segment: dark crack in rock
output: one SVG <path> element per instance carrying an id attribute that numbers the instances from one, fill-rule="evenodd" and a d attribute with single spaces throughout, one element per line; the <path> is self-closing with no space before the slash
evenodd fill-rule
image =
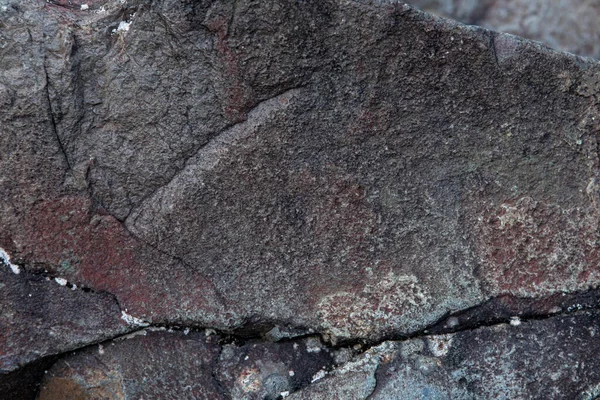
<path id="1" fill-rule="evenodd" d="M 265 400 L 275 400 L 310 384 L 315 376 L 323 373 L 332 369 L 334 364 L 334 356 L 330 348 L 322 344 L 318 338 L 311 337 L 306 339 L 274 343 L 267 343 L 251 341 L 241 346 L 225 345 L 221 353 L 217 376 L 223 387 L 232 399 Z"/>
<path id="2" fill-rule="evenodd" d="M 288 399 L 370 399 L 375 400 L 402 399 L 469 400 L 484 399 L 594 399 L 600 395 L 600 377 L 597 354 L 600 344 L 598 333 L 600 327 L 598 310 L 542 320 L 522 321 L 514 318 L 510 323 L 463 331 L 453 334 L 424 336 L 400 342 L 388 341 L 371 348 L 353 360 L 335 369 L 307 387 L 291 395 Z"/>
<path id="3" fill-rule="evenodd" d="M 390 361 L 381 367 L 377 374 L 378 386 L 371 399 L 410 398 L 453 399 L 593 399 L 600 395 L 600 377 L 597 354 L 600 348 L 598 311 L 573 316 L 552 318 L 541 321 L 522 321 L 514 320 L 510 323 L 452 334 L 413 340 L 399 344 L 399 348 Z"/>
<path id="4" fill-rule="evenodd" d="M 121 311 L 113 296 L 106 293 L 94 293 L 71 289 L 55 281 L 40 275 L 32 275 L 22 271 L 18 275 L 13 273 L 0 262 L 0 333 L 0 373 L 10 372 L 39 358 L 77 348 L 89 343 L 102 341 L 127 331 L 128 327 L 121 318 Z"/>
<path id="5" fill-rule="evenodd" d="M 99 342 L 126 332 L 130 329 L 121 318 L 121 311 L 118 304 L 112 295 L 105 293 L 93 293 L 62 286 L 63 281 L 58 281 L 39 275 L 30 274 L 13 266 L 18 275 L 14 273 L 0 260 L 0 392 L 3 398 L 12 399 L 29 398 L 35 394 L 41 375 L 54 361 L 52 356 L 84 346 L 90 343 Z"/>

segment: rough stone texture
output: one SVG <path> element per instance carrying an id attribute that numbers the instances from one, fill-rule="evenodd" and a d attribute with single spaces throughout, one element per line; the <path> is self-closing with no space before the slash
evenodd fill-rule
<path id="1" fill-rule="evenodd" d="M 562 293 L 584 293 L 600 283 L 598 155 L 600 67 L 595 61 L 553 51 L 540 44 L 431 16 L 399 2 L 347 0 L 307 1 L 281 0 L 257 1 L 116 0 L 27 2 L 0 0 L 0 146 L 0 246 L 21 273 L 13 276 L 5 265 L 6 302 L 30 309 L 48 303 L 60 322 L 81 311 L 82 325 L 66 325 L 60 340 L 28 344 L 37 334 L 20 335 L 35 318 L 28 314 L 9 315 L 0 342 L 14 342 L 9 353 L 19 365 L 146 324 L 211 328 L 243 337 L 282 339 L 315 333 L 334 346 L 420 335 L 451 314 L 454 331 L 479 306 L 514 299 L 516 306 L 483 309 L 473 325 L 510 318 L 509 312 L 544 315 L 563 312 Z M 307 379 L 282 381 L 277 359 L 272 366 L 256 366 L 268 390 L 298 386 Z M 48 286 L 43 303 L 20 300 L 32 275 Z M 61 289 L 83 306 L 59 308 L 52 293 Z M 44 275 L 88 291 L 73 291 L 42 280 Z M 338 379 L 363 383 L 358 372 Z M 366 393 L 372 388 L 368 382 L 354 393 Z M 327 383 L 311 389 L 326 395 Z M 269 359 L 269 346 L 257 351 Z M 98 332 L 98 320 L 110 322 Z M 233 366 L 220 372 L 233 375 Z M 54 323 L 44 318 L 42 328 Z"/>
<path id="2" fill-rule="evenodd" d="M 332 351 L 314 337 L 282 343 L 264 343 L 253 340 L 241 345 L 229 344 L 221 345 L 222 337 L 210 332 L 191 332 L 187 331 L 171 332 L 151 330 L 142 330 L 123 338 L 105 343 L 65 357 L 56 363 L 46 374 L 38 399 L 42 400 L 91 398 L 114 399 L 134 399 L 149 398 L 172 399 L 246 399 L 275 400 L 310 384 L 315 375 L 332 369 L 334 363 Z"/>
<path id="3" fill-rule="evenodd" d="M 95 293 L 67 287 L 41 275 L 32 275 L 22 271 L 15 275 L 0 259 L 0 393 L 2 398 L 19 399 L 30 399 L 36 392 L 44 370 L 51 366 L 54 360 L 51 356 L 66 352 L 91 343 L 99 342 L 123 333 L 130 329 L 120 317 L 121 311 L 118 304 L 112 295 L 105 293 Z"/>
<path id="4" fill-rule="evenodd" d="M 38 399 L 43 400 L 88 399 L 141 399 L 145 398 L 168 399 L 224 399 L 212 374 L 218 360 L 219 345 L 214 343 L 202 333 L 191 333 L 187 335 L 180 333 L 152 332 L 143 331 L 131 338 L 125 338 L 102 345 L 92 347 L 82 352 L 64 358 L 55 364 L 45 377 Z"/>
<path id="5" fill-rule="evenodd" d="M 380 363 L 385 361 L 389 357 L 391 341 L 386 343 L 370 349 L 360 355 L 357 359 L 348 362 L 327 374 L 322 374 L 315 377 L 309 386 L 302 390 L 296 392 L 290 395 L 289 400 L 357 400 L 367 399 L 373 392 L 377 385 L 375 374 Z"/>
<path id="6" fill-rule="evenodd" d="M 506 324 L 443 336 L 436 336 L 402 343 L 390 362 L 382 366 L 377 375 L 377 387 L 371 399 L 408 398 L 439 399 L 594 399 L 600 395 L 600 376 L 597 353 L 600 349 L 598 313 L 593 312 L 574 316 L 552 318 L 541 321 L 526 321 L 517 326 Z"/>
<path id="7" fill-rule="evenodd" d="M 247 120 L 227 129 L 192 156 L 176 176 L 135 207 L 124 222 L 130 231 L 152 245 L 178 257 L 213 284 L 237 316 L 263 316 L 295 325 L 315 327 L 335 339 L 362 337 L 376 339 L 392 332 L 414 332 L 432 323 L 448 311 L 469 307 L 501 293 L 530 296 L 585 289 L 597 282 L 595 229 L 597 222 L 595 179 L 598 172 L 595 129 L 596 64 L 553 52 L 535 44 L 425 16 L 399 4 L 333 3 L 311 10 L 311 20 L 326 18 L 317 28 L 328 31 L 311 51 L 328 62 L 315 69 L 303 85 L 260 103 L 248 113 Z M 248 49 L 237 36 L 238 26 L 247 26 L 252 15 L 239 2 L 227 42 L 242 61 Z M 293 38 L 295 24 L 278 24 L 287 36 Z M 281 50 L 281 44 L 267 41 L 263 49 Z M 273 58 L 271 64 L 286 62 L 287 58 Z M 288 56 L 303 58 L 296 50 Z"/>
<path id="8" fill-rule="evenodd" d="M 600 349 L 598 311 L 540 320 L 521 321 L 459 332 L 454 334 L 425 336 L 400 342 L 384 342 L 334 370 L 321 380 L 291 395 L 289 399 L 433 399 L 437 400 L 482 399 L 596 399 L 600 394 L 600 376 L 597 353 Z"/>
<path id="9" fill-rule="evenodd" d="M 241 346 L 229 345 L 224 345 L 220 358 L 216 376 L 228 398 L 239 399 L 274 400 L 280 398 L 281 394 L 288 394 L 310 384 L 316 374 L 332 369 L 334 362 L 334 358 L 329 348 L 322 345 L 319 339 L 313 337 L 303 340 L 280 343 L 272 343 L 250 342 Z"/>
<path id="10" fill-rule="evenodd" d="M 39 358 L 75 349 L 89 343 L 98 342 L 125 332 L 128 328 L 122 319 L 119 307 L 112 295 L 99 293 L 87 293 L 81 290 L 73 290 L 41 276 L 34 276 L 23 273 L 16 275 L 3 265 L 0 272 L 0 380 L 3 375 Z"/>
<path id="11" fill-rule="evenodd" d="M 594 310 L 540 320 L 514 320 L 509 324 L 501 324 L 443 335 L 427 335 L 403 341 L 387 341 L 368 349 L 347 362 L 337 365 L 341 359 L 351 357 L 324 345 L 315 337 L 280 343 L 266 343 L 250 341 L 241 345 L 219 343 L 224 339 L 217 335 L 200 332 L 172 332 L 143 330 L 124 338 L 98 345 L 65 357 L 54 365 L 47 373 L 38 399 L 92 398 L 115 399 L 159 398 L 240 399 L 358 399 L 592 399 L 600 395 L 600 367 L 597 355 L 600 350 L 600 312 Z"/>
<path id="12" fill-rule="evenodd" d="M 406 2 L 428 11 L 443 16 L 453 18 L 467 24 L 474 24 L 498 31 L 510 33 L 543 42 L 553 48 L 567 51 L 589 57 L 600 58 L 600 28 L 598 15 L 600 15 L 600 1 L 596 0 L 579 1 L 575 0 L 410 0 Z"/>

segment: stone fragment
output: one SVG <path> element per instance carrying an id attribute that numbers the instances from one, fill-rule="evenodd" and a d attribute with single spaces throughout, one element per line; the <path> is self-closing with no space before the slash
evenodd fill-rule
<path id="1" fill-rule="evenodd" d="M 69 285 L 112 294 L 121 307 L 117 317 L 136 325 L 200 326 L 241 334 L 282 338 L 314 332 L 333 344 L 375 343 L 387 338 L 419 335 L 442 317 L 500 298 L 539 298 L 589 290 L 600 283 L 600 245 L 598 240 L 600 163 L 598 156 L 600 65 L 595 61 L 553 51 L 541 44 L 438 18 L 399 2 L 330 0 L 317 2 L 285 0 L 253 1 L 110 0 L 27 2 L 0 0 L 0 147 L 0 247 L 22 271 L 10 276 L 18 292 L 29 274 L 48 274 L 57 290 L 70 290 Z M 29 316 L 20 314 L 0 334 L 0 341 L 18 336 L 29 325 Z M 56 349 L 70 348 L 97 341 L 96 332 L 87 339 L 67 335 Z M 38 357 L 26 337 L 14 346 L 14 353 Z M 92 309 L 90 318 L 114 318 L 114 303 L 102 310 Z M 434 374 L 436 359 L 423 355 L 418 366 Z M 283 381 L 274 378 L 270 388 L 284 388 Z M 311 375 L 317 384 L 328 377 Z"/>
<path id="2" fill-rule="evenodd" d="M 40 358 L 58 354 L 84 346 L 90 343 L 99 342 L 126 332 L 130 329 L 121 319 L 121 311 L 118 304 L 110 294 L 89 292 L 70 289 L 40 275 L 34 275 L 23 272 L 18 275 L 11 272 L 9 268 L 0 262 L 0 377 Z"/>
<path id="3" fill-rule="evenodd" d="M 378 367 L 384 363 L 389 362 L 390 354 L 392 354 L 396 345 L 391 342 L 386 342 L 378 346 L 369 349 L 354 360 L 350 361 L 328 373 L 315 376 L 310 385 L 303 389 L 294 393 L 289 396 L 289 400 L 359 400 L 366 399 L 372 394 L 375 389 L 377 384 L 375 375 Z"/>
<path id="4" fill-rule="evenodd" d="M 220 357 L 217 375 L 222 387 L 227 391 L 229 398 L 236 399 L 276 400 L 286 393 L 290 393 L 310 384 L 314 376 L 332 369 L 334 361 L 329 348 L 321 344 L 318 338 L 313 338 L 275 343 L 251 341 L 241 346 L 229 345 L 224 346 Z"/>
<path id="5" fill-rule="evenodd" d="M 52 365 L 56 355 L 125 333 L 130 329 L 120 318 L 121 311 L 114 297 L 107 293 L 98 293 L 65 287 L 42 275 L 33 275 L 25 271 L 16 274 L 0 260 L 0 398 L 13 399 L 32 399 L 39 388 L 39 384 L 44 371 Z"/>
<path id="6" fill-rule="evenodd" d="M 600 346 L 598 321 L 600 314 L 597 310 L 539 320 L 529 320 L 517 325 L 507 323 L 444 335 L 426 335 L 400 342 L 385 342 L 368 350 L 353 360 L 333 370 L 324 378 L 289 396 L 289 399 L 426 399 L 447 400 L 508 399 L 592 399 L 600 395 L 600 367 L 597 356 Z"/>
<path id="7" fill-rule="evenodd" d="M 46 375 L 38 399 L 43 400 L 86 399 L 94 398 L 107 400 L 153 398 L 170 399 L 225 399 L 212 375 L 217 362 L 220 346 L 212 342 L 212 338 L 196 332 L 188 334 L 144 331 L 129 338 L 125 338 L 89 348 L 79 353 L 65 357 L 55 364 Z"/>

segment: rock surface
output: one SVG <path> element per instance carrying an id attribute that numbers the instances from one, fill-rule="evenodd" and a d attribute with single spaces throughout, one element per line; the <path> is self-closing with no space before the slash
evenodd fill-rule
<path id="1" fill-rule="evenodd" d="M 597 355 L 600 350 L 600 314 L 595 310 L 541 320 L 521 320 L 513 318 L 511 322 L 443 335 L 425 335 L 403 341 L 386 341 L 344 361 L 341 349 L 332 349 L 322 344 L 314 337 L 281 343 L 265 343 L 250 341 L 241 345 L 221 343 L 224 338 L 201 332 L 140 331 L 129 337 L 105 343 L 65 357 L 54 365 L 45 376 L 39 398 L 43 400 L 88 398 L 121 399 L 153 398 L 254 399 L 324 400 L 407 399 L 592 399 L 600 395 L 600 367 Z"/>
<path id="2" fill-rule="evenodd" d="M 598 16 L 600 12 L 600 1 L 596 0 L 587 1 L 557 0 L 548 1 L 540 0 L 411 0 L 407 2 L 435 14 L 456 19 L 464 23 L 478 25 L 491 29 L 521 36 L 543 42 L 551 47 L 589 57 L 600 58 L 600 27 L 598 23 Z"/>
<path id="3" fill-rule="evenodd" d="M 598 155 L 600 63 L 551 50 L 537 43 L 435 17 L 399 2 L 330 0 L 317 2 L 285 0 L 256 1 L 112 0 L 26 2 L 0 0 L 0 145 L 0 245 L 4 261 L 0 344 L 2 372 L 145 326 L 209 328 L 241 338 L 280 340 L 317 333 L 330 346 L 372 345 L 391 338 L 413 337 L 441 323 L 455 331 L 527 313 L 541 317 L 566 312 L 563 292 L 572 300 L 600 282 Z M 266 382 L 259 397 L 305 385 L 314 362 L 274 354 L 266 343 L 252 357 L 270 359 L 269 365 L 247 366 Z M 207 354 L 198 374 L 210 384 L 197 395 L 212 397 L 215 369 L 213 345 L 197 350 Z M 156 379 L 152 391 L 172 375 L 166 370 L 153 377 L 135 369 L 133 361 L 114 358 L 110 363 L 128 365 L 135 379 Z M 362 385 L 351 394 L 359 397 L 372 390 L 373 381 L 360 371 L 338 378 Z M 149 343 L 155 352 L 182 345 L 173 352 L 184 354 L 187 343 L 164 336 Z M 238 363 L 226 364 L 219 378 L 232 394 L 243 390 L 233 382 Z M 291 381 L 280 369 L 297 362 L 302 372 Z M 330 391 L 325 380 L 312 388 L 316 399 Z M 24 300 L 29 286 L 38 288 L 39 297 Z M 50 311 L 40 318 L 29 311 L 44 306 Z M 62 330 L 58 338 L 46 332 L 52 325 Z M 56 370 L 59 377 L 73 372 Z M 34 321 L 35 331 L 24 333 Z"/>
<path id="4" fill-rule="evenodd" d="M 105 343 L 66 357 L 55 364 L 46 374 L 38 400 L 55 400 L 87 398 L 118 399 L 156 398 L 165 399 L 254 399 L 273 400 L 309 384 L 313 375 L 332 368 L 333 358 L 329 349 L 321 344 L 316 337 L 282 343 L 264 343 L 252 341 L 239 346 L 234 344 L 220 344 L 223 338 L 209 332 L 169 331 L 143 330 L 122 339 Z"/>
<path id="5" fill-rule="evenodd" d="M 90 343 L 99 342 L 123 333 L 129 329 L 121 317 L 121 311 L 113 296 L 105 293 L 96 293 L 73 290 L 45 277 L 32 275 L 26 273 L 14 274 L 4 266 L 0 271 L 0 343 L 0 374 L 9 372 L 40 358 L 78 348 Z"/>
<path id="6" fill-rule="evenodd" d="M 322 381 L 292 395 L 290 399 L 352 398 L 363 399 L 453 399 L 594 399 L 600 395 L 600 377 L 597 354 L 600 349 L 598 315 L 597 311 L 570 316 L 511 323 L 465 331 L 450 335 L 430 336 L 399 342 L 386 342 L 371 349 L 356 359 L 337 369 Z"/>
<path id="7" fill-rule="evenodd" d="M 172 399 L 224 399 L 212 374 L 218 358 L 219 346 L 198 333 L 187 335 L 144 331 L 130 339 L 125 338 L 108 344 L 95 346 L 79 354 L 68 356 L 56 363 L 45 377 L 38 400 L 83 399 L 136 399 L 149 398 Z"/>

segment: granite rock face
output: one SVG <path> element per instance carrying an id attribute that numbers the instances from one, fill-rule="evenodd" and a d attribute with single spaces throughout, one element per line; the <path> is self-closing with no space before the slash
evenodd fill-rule
<path id="1" fill-rule="evenodd" d="M 557 0 L 548 1 L 540 0 L 412 0 L 407 2 L 427 11 L 443 16 L 455 19 L 467 24 L 479 25 L 491 29 L 521 36 L 542 42 L 554 48 L 589 57 L 600 58 L 600 28 L 598 24 L 598 15 L 600 11 L 600 1 L 596 0 L 587 1 Z"/>
<path id="2" fill-rule="evenodd" d="M 397 1 L 255 1 L 117 0 L 24 2 L 0 0 L 0 144 L 0 243 L 4 268 L 0 344 L 2 372 L 145 327 L 208 328 L 245 340 L 289 340 L 297 336 L 319 335 L 328 346 L 374 345 L 386 340 L 420 336 L 442 323 L 456 331 L 521 315 L 545 317 L 566 312 L 561 295 L 574 299 L 600 282 L 598 155 L 600 64 L 515 37 L 434 17 Z M 263 383 L 258 397 L 294 391 L 306 384 L 316 362 L 276 356 L 265 343 L 254 358 L 275 359 L 253 367 Z M 238 353 L 220 352 L 221 370 L 207 360 L 197 373 L 211 382 L 206 393 L 243 393 L 235 378 Z M 4 312 L 45 306 L 49 309 L 32 333 L 23 333 L 36 315 Z M 362 383 L 352 396 L 371 391 L 374 382 L 361 371 L 339 378 Z M 166 337 L 151 341 L 155 349 L 180 346 Z M 290 380 L 282 368 L 297 362 L 302 373 Z M 28 301 L 28 285 L 39 286 L 39 297 Z M 342 362 L 318 360 L 327 372 Z M 63 333 L 53 338 L 48 327 L 57 325 Z M 509 306 L 479 310 L 507 299 Z M 313 386 L 325 396 L 329 390 L 325 383 Z M 214 349 L 197 349 L 213 361 Z M 162 383 L 170 374 L 146 378 Z M 74 372 L 59 370 L 60 379 Z M 223 380 L 213 391 L 213 379 Z"/>

